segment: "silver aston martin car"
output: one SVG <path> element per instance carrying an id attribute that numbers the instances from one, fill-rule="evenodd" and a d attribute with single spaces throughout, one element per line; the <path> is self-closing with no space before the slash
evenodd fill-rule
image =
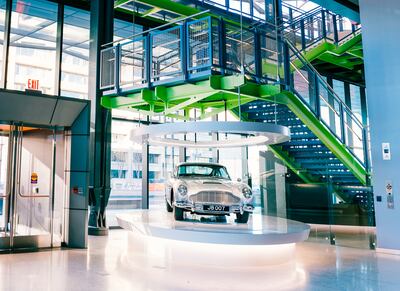
<path id="1" fill-rule="evenodd" d="M 235 213 L 237 218 L 237 223 L 247 223 L 250 214 L 254 208 L 254 200 L 251 188 L 247 185 L 239 181 L 237 182 L 232 181 L 225 167 L 219 164 L 209 163 L 182 163 L 175 168 L 172 178 L 166 183 L 166 207 L 169 212 L 174 211 L 174 216 L 176 220 L 183 220 L 185 211 L 203 215 L 211 215 L 220 216 Z"/>

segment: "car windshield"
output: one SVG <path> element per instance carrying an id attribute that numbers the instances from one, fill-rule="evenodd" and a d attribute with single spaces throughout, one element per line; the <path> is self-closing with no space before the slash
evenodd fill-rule
<path id="1" fill-rule="evenodd" d="M 226 179 L 230 180 L 229 174 L 228 173 L 225 167 L 217 165 L 180 165 L 177 172 L 178 177 L 190 176 L 203 177 L 213 177 L 222 179 Z"/>

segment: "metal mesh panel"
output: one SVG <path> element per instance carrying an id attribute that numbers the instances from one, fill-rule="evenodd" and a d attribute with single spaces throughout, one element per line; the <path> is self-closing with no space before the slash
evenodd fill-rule
<path id="1" fill-rule="evenodd" d="M 178 77 L 182 75 L 182 65 L 181 52 L 182 48 L 181 43 L 181 27 L 177 27 L 164 31 L 158 32 L 152 35 L 152 77 L 153 81 L 159 81 Z"/>
<path id="2" fill-rule="evenodd" d="M 121 88 L 138 87 L 142 85 L 147 83 L 146 76 L 146 47 L 145 38 L 141 38 L 131 42 L 121 45 L 121 56 L 120 79 L 120 84 Z"/>
<path id="3" fill-rule="evenodd" d="M 221 25 L 219 22 L 219 20 L 213 19 L 212 20 L 212 58 L 213 56 L 212 64 L 218 67 L 221 66 L 220 61 L 220 49 L 219 26 Z"/>
<path id="4" fill-rule="evenodd" d="M 195 73 L 205 69 L 208 69 L 211 65 L 210 30 L 210 18 L 206 19 L 200 20 L 188 24 L 187 33 L 188 31 L 188 66 L 190 73 Z"/>
<path id="5" fill-rule="evenodd" d="M 216 203 L 227 204 L 240 203 L 240 198 L 233 195 L 232 193 L 220 191 L 203 191 L 189 197 L 195 203 Z"/>
<path id="6" fill-rule="evenodd" d="M 239 27 L 227 25 L 226 28 L 226 68 L 233 72 L 241 72 L 242 66 L 243 66 L 245 74 L 255 75 L 255 52 L 254 35 L 252 32 L 245 30 L 241 31 Z"/>
<path id="7" fill-rule="evenodd" d="M 101 61 L 101 77 L 100 88 L 102 89 L 111 88 L 115 86 L 115 65 L 116 51 L 115 47 L 111 47 L 101 51 L 101 57 L 100 55 Z"/>

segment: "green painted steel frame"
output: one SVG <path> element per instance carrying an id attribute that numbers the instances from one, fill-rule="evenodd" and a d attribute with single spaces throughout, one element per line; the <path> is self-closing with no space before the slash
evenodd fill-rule
<path id="1" fill-rule="evenodd" d="M 262 100 L 286 105 L 328 148 L 355 176 L 362 184 L 366 185 L 368 173 L 364 167 L 332 133 L 319 120 L 299 98 L 289 91 L 281 91 L 278 85 L 263 85 L 250 82 L 242 75 L 235 75 L 231 76 L 210 76 L 208 80 L 195 83 L 172 86 L 159 86 L 153 89 L 144 89 L 126 96 L 103 96 L 101 103 L 104 107 L 111 109 L 116 108 L 123 108 L 140 112 L 146 115 L 163 115 L 186 120 L 190 118 L 182 112 L 195 108 L 200 109 L 201 113 L 200 119 L 213 116 L 227 109 L 232 110 L 239 105 L 238 90 L 240 86 L 240 105 L 256 100 Z M 308 177 L 297 171 L 299 167 L 290 162 L 290 157 L 286 156 L 275 149 L 276 153 L 288 163 L 305 182 L 311 182 L 313 178 Z"/>

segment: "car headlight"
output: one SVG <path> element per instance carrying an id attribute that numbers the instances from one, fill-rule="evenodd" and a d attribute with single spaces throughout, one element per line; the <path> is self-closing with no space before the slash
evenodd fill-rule
<path id="1" fill-rule="evenodd" d="M 183 184 L 179 185 L 179 186 L 177 190 L 179 195 L 183 196 L 187 195 L 187 186 Z"/>
<path id="2" fill-rule="evenodd" d="M 248 187 L 243 187 L 242 189 L 242 193 L 245 198 L 251 198 L 252 196 L 252 192 L 250 188 Z"/>

